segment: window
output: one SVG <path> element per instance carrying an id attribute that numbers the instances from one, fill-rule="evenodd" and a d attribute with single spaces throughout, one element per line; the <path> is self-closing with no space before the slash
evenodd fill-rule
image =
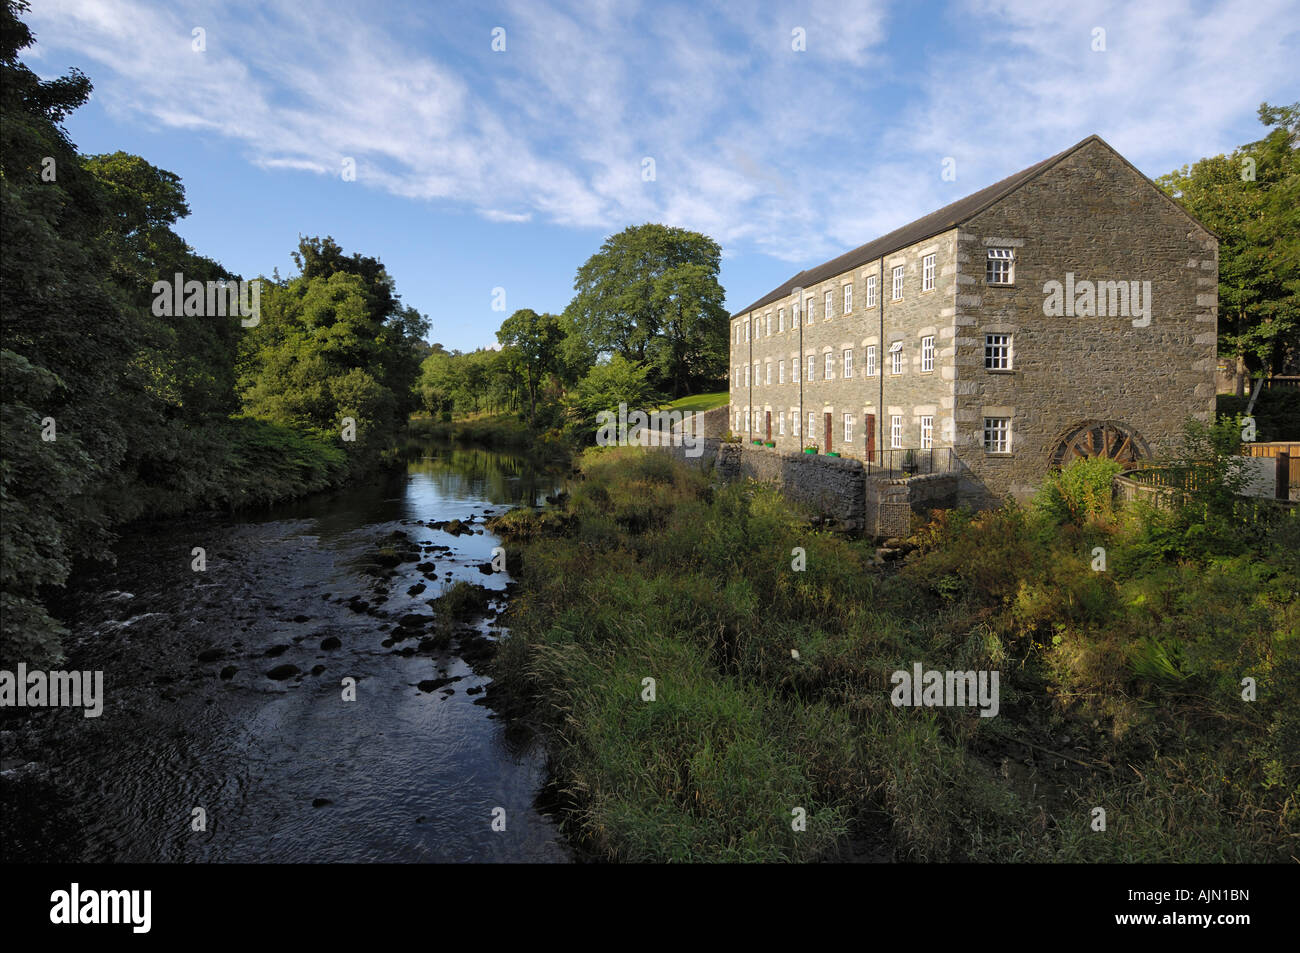
<path id="1" fill-rule="evenodd" d="M 865 372 L 866 376 L 874 376 L 876 373 L 876 345 L 871 345 L 866 347 L 866 365 Z"/>
<path id="2" fill-rule="evenodd" d="M 808 414 L 808 423 L 807 434 L 810 438 L 816 434 L 816 415 L 813 411 Z M 830 448 L 822 448 L 826 450 Z"/>
<path id="3" fill-rule="evenodd" d="M 922 261 L 922 291 L 929 291 L 934 289 L 935 285 L 935 254 L 925 255 Z"/>
<path id="4" fill-rule="evenodd" d="M 747 409 L 744 413 L 744 430 L 749 431 L 749 412 Z"/>
<path id="5" fill-rule="evenodd" d="M 1011 335 L 1005 334 L 985 334 L 985 368 L 991 370 L 1011 370 Z"/>
<path id="6" fill-rule="evenodd" d="M 749 388 L 750 382 L 749 373 L 750 373 L 748 365 L 746 365 L 744 371 L 744 386 Z"/>
<path id="7" fill-rule="evenodd" d="M 933 415 L 924 415 L 919 418 L 920 422 L 920 447 L 923 449 L 929 449 L 933 447 Z"/>
<path id="8" fill-rule="evenodd" d="M 741 324 L 738 322 L 735 326 L 735 341 L 738 345 L 741 341 Z"/>
<path id="9" fill-rule="evenodd" d="M 1014 280 L 1014 254 L 1011 248 L 989 248 L 987 253 L 986 272 L 986 283 L 993 285 L 1011 285 Z"/>
<path id="10" fill-rule="evenodd" d="M 740 432 L 742 428 L 741 425 L 741 414 L 738 410 L 735 414 L 735 428 L 736 432 Z"/>
<path id="11" fill-rule="evenodd" d="M 810 325 L 814 324 L 814 299 L 808 298 L 806 302 L 806 314 L 807 312 L 806 323 Z"/>
<path id="12" fill-rule="evenodd" d="M 847 284 L 843 286 L 843 313 L 847 314 L 851 312 L 852 308 L 852 284 Z"/>
<path id="13" fill-rule="evenodd" d="M 784 361 L 778 361 L 778 383 L 782 385 L 785 384 L 785 366 Z"/>
<path id="14" fill-rule="evenodd" d="M 756 388 L 760 383 L 760 364 L 756 361 L 753 365 L 753 384 Z"/>
<path id="15" fill-rule="evenodd" d="M 876 302 L 876 275 L 868 275 L 866 278 L 866 299 L 865 306 L 869 308 L 875 306 Z"/>
<path id="16" fill-rule="evenodd" d="M 747 318 L 744 323 L 744 328 L 745 340 L 747 343 L 750 339 L 750 328 L 749 321 Z"/>
<path id="17" fill-rule="evenodd" d="M 769 385 L 772 383 L 772 366 L 771 362 L 766 362 L 766 384 Z"/>
<path id="18" fill-rule="evenodd" d="M 892 415 L 890 431 L 891 447 L 896 449 L 902 447 L 902 415 Z"/>
<path id="19" fill-rule="evenodd" d="M 785 328 L 785 309 L 783 308 L 778 309 L 778 333 L 784 332 Z"/>
<path id="20" fill-rule="evenodd" d="M 1009 453 L 1011 441 L 1011 419 L 1006 417 L 984 417 L 984 448 L 987 453 Z"/>
<path id="21" fill-rule="evenodd" d="M 853 441 L 854 415 L 850 414 L 845 414 L 843 418 L 844 434 L 843 440 L 847 444 L 851 444 Z"/>
<path id="22" fill-rule="evenodd" d="M 903 286 L 904 266 L 900 265 L 892 268 L 892 300 L 901 300 L 903 296 Z"/>
<path id="23" fill-rule="evenodd" d="M 797 437 L 800 436 L 800 418 L 798 414 L 792 410 L 791 414 L 792 430 L 793 436 Z"/>
<path id="24" fill-rule="evenodd" d="M 903 341 L 896 341 L 890 346 L 891 368 L 891 373 L 897 375 L 903 372 Z"/>
<path id="25" fill-rule="evenodd" d="M 827 351 L 824 356 L 824 379 L 828 380 L 833 379 L 833 352 Z"/>
<path id="26" fill-rule="evenodd" d="M 766 316 L 766 333 L 769 338 L 772 334 L 772 314 L 769 312 Z"/>
<path id="27" fill-rule="evenodd" d="M 827 291 L 824 295 L 824 319 L 830 319 L 833 315 L 833 291 Z"/>
<path id="28" fill-rule="evenodd" d="M 848 379 L 853 377 L 853 349 L 845 349 L 843 352 L 843 378 Z"/>
<path id="29" fill-rule="evenodd" d="M 921 345 L 921 371 L 926 372 L 933 371 L 934 367 L 934 336 L 927 336 L 922 338 Z"/>
<path id="30" fill-rule="evenodd" d="M 792 383 L 799 383 L 800 379 L 800 372 L 799 374 L 800 366 L 798 358 L 791 358 L 791 365 Z"/>
<path id="31" fill-rule="evenodd" d="M 785 413 L 782 411 L 778 413 L 778 435 L 784 436 L 785 432 Z"/>
<path id="32" fill-rule="evenodd" d="M 815 355 L 808 355 L 807 378 L 806 378 L 808 382 L 812 382 L 815 378 Z"/>

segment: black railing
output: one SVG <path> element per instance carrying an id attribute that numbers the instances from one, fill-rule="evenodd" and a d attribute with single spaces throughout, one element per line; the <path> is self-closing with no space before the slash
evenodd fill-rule
<path id="1" fill-rule="evenodd" d="M 958 461 L 951 447 L 933 447 L 929 448 L 892 448 L 875 451 L 873 461 L 864 455 L 863 464 L 868 475 L 883 476 L 893 479 L 922 475 L 952 473 L 958 469 Z"/>

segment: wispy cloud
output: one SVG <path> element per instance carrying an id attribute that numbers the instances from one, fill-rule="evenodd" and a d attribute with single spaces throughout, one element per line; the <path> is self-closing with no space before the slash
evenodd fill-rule
<path id="1" fill-rule="evenodd" d="M 84 60 L 106 109 L 134 120 L 237 141 L 248 163 L 290 174 L 338 175 L 351 158 L 359 184 L 413 199 L 464 205 L 493 223 L 534 221 L 610 229 L 652 219 L 704 230 L 727 245 L 803 262 L 853 246 L 1098 131 L 1134 161 L 1164 168 L 1232 146 L 1243 116 L 1264 99 L 1282 101 L 1295 92 L 1293 52 L 1300 34 L 1285 0 L 1157 5 L 1075 2 L 1063 7 L 1029 0 L 968 0 L 934 12 L 934 28 L 953 42 L 901 35 L 905 8 L 891 9 L 882 1 L 700 5 L 577 0 L 516 0 L 488 13 L 473 5 L 425 19 L 418 8 L 374 13 L 355 4 L 193 6 L 183 14 L 167 4 L 129 0 L 45 0 L 30 16 L 41 43 Z M 946 155 L 958 164 L 955 184 L 939 177 Z M 506 51 L 491 50 L 493 26 L 505 27 Z M 193 28 L 206 30 L 206 51 L 192 50 Z M 1105 52 L 1093 50 L 1093 29 L 1105 29 Z M 800 30 L 807 49 L 792 48 Z"/>

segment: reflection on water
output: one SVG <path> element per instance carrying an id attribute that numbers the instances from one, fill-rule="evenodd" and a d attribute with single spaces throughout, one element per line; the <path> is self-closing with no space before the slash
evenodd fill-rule
<path id="1" fill-rule="evenodd" d="M 485 679 L 444 649 L 404 655 L 386 641 L 402 614 L 430 612 L 426 600 L 449 582 L 466 578 L 500 594 L 507 579 L 477 570 L 497 541 L 487 532 L 457 537 L 413 523 L 477 517 L 515 505 L 533 505 L 559 486 L 559 475 L 520 456 L 479 449 L 424 445 L 408 449 L 406 467 L 349 490 L 301 501 L 256 517 L 135 528 L 120 540 L 118 566 L 81 583 L 61 607 L 71 629 L 69 669 L 103 669 L 106 699 L 103 717 L 88 720 L 73 710 L 30 711 L 5 719 L 0 858 L 117 861 L 273 861 L 568 860 L 570 855 L 553 822 L 533 807 L 545 774 L 542 752 L 507 735 L 480 698 Z M 382 618 L 351 610 L 348 599 L 369 596 L 369 580 L 354 567 L 393 531 L 406 532 L 414 543 L 451 547 L 434 555 L 436 584 L 408 563 L 398 566 Z M 190 570 L 190 549 L 201 544 L 207 551 L 207 572 Z M 265 674 L 279 665 L 293 665 L 299 673 L 280 681 Z M 493 809 L 506 809 L 506 831 L 492 831 Z M 356 701 L 344 701 L 345 679 L 355 679 Z M 436 691 L 422 691 L 418 683 L 452 678 Z M 207 829 L 193 830 L 199 808 Z"/>

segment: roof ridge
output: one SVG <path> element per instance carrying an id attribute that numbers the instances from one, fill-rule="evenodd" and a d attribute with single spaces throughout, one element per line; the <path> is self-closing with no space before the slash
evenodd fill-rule
<path id="1" fill-rule="evenodd" d="M 814 283 L 888 254 L 964 223 L 1012 193 L 1088 143 L 1095 140 L 1117 155 L 1119 154 L 1095 133 L 1086 137 L 1068 148 L 897 228 L 879 237 L 810 268 L 803 269 L 782 284 L 750 305 L 732 314 L 733 319 L 761 307 L 789 294 L 799 277 L 820 272 Z"/>

